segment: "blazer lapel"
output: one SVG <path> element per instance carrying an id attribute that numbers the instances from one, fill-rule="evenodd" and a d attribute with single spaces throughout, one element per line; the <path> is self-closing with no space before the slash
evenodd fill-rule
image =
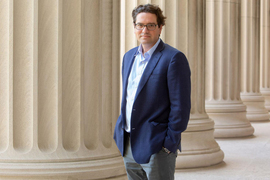
<path id="1" fill-rule="evenodd" d="M 137 97 L 140 92 L 148 80 L 152 72 L 156 66 L 162 55 L 162 53 L 160 51 L 164 48 L 164 44 L 162 40 L 161 40 L 157 48 L 150 59 L 148 63 L 146 68 L 145 69 L 140 81 L 135 97 L 135 101 Z"/>

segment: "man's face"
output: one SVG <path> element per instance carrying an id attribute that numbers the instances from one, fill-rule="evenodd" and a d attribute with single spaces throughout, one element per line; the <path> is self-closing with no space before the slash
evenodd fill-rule
<path id="1" fill-rule="evenodd" d="M 162 30 L 162 24 L 160 27 L 156 26 L 156 29 L 151 31 L 148 30 L 147 27 L 143 27 L 145 28 L 141 30 L 137 30 L 134 26 L 134 32 L 138 41 L 143 45 L 144 50 L 148 51 L 158 40 Z M 144 25 L 151 24 L 157 24 L 157 17 L 155 14 L 142 12 L 143 13 L 139 13 L 136 18 L 136 22 L 135 24 L 139 23 Z"/>

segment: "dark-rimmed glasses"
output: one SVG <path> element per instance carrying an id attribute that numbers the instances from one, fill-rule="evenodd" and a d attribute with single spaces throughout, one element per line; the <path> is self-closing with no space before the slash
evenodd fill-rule
<path id="1" fill-rule="evenodd" d="M 157 24 L 150 23 L 145 25 L 140 23 L 136 23 L 138 24 L 135 24 L 135 28 L 138 30 L 143 30 L 145 26 L 149 31 L 152 31 L 156 29 Z"/>

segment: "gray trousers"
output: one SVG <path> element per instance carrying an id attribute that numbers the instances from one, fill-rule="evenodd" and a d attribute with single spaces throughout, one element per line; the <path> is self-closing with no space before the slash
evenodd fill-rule
<path id="1" fill-rule="evenodd" d="M 126 149 L 124 157 L 124 161 L 127 174 L 129 180 L 174 180 L 175 164 L 176 159 L 177 155 L 177 152 L 168 154 L 164 149 L 162 149 L 157 153 L 152 155 L 148 164 L 139 164 L 134 161 L 131 149 L 129 138 L 127 138 L 126 145 Z"/>

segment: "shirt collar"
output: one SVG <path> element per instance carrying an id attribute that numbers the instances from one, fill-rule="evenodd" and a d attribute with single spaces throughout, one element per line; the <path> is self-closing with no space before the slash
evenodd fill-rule
<path id="1" fill-rule="evenodd" d="M 160 37 L 157 42 L 155 44 L 150 50 L 145 53 L 145 57 L 149 56 L 150 58 L 154 52 L 155 51 L 157 47 L 160 42 Z M 142 54 L 142 45 L 140 45 L 136 54 L 136 55 L 141 54 Z"/>

